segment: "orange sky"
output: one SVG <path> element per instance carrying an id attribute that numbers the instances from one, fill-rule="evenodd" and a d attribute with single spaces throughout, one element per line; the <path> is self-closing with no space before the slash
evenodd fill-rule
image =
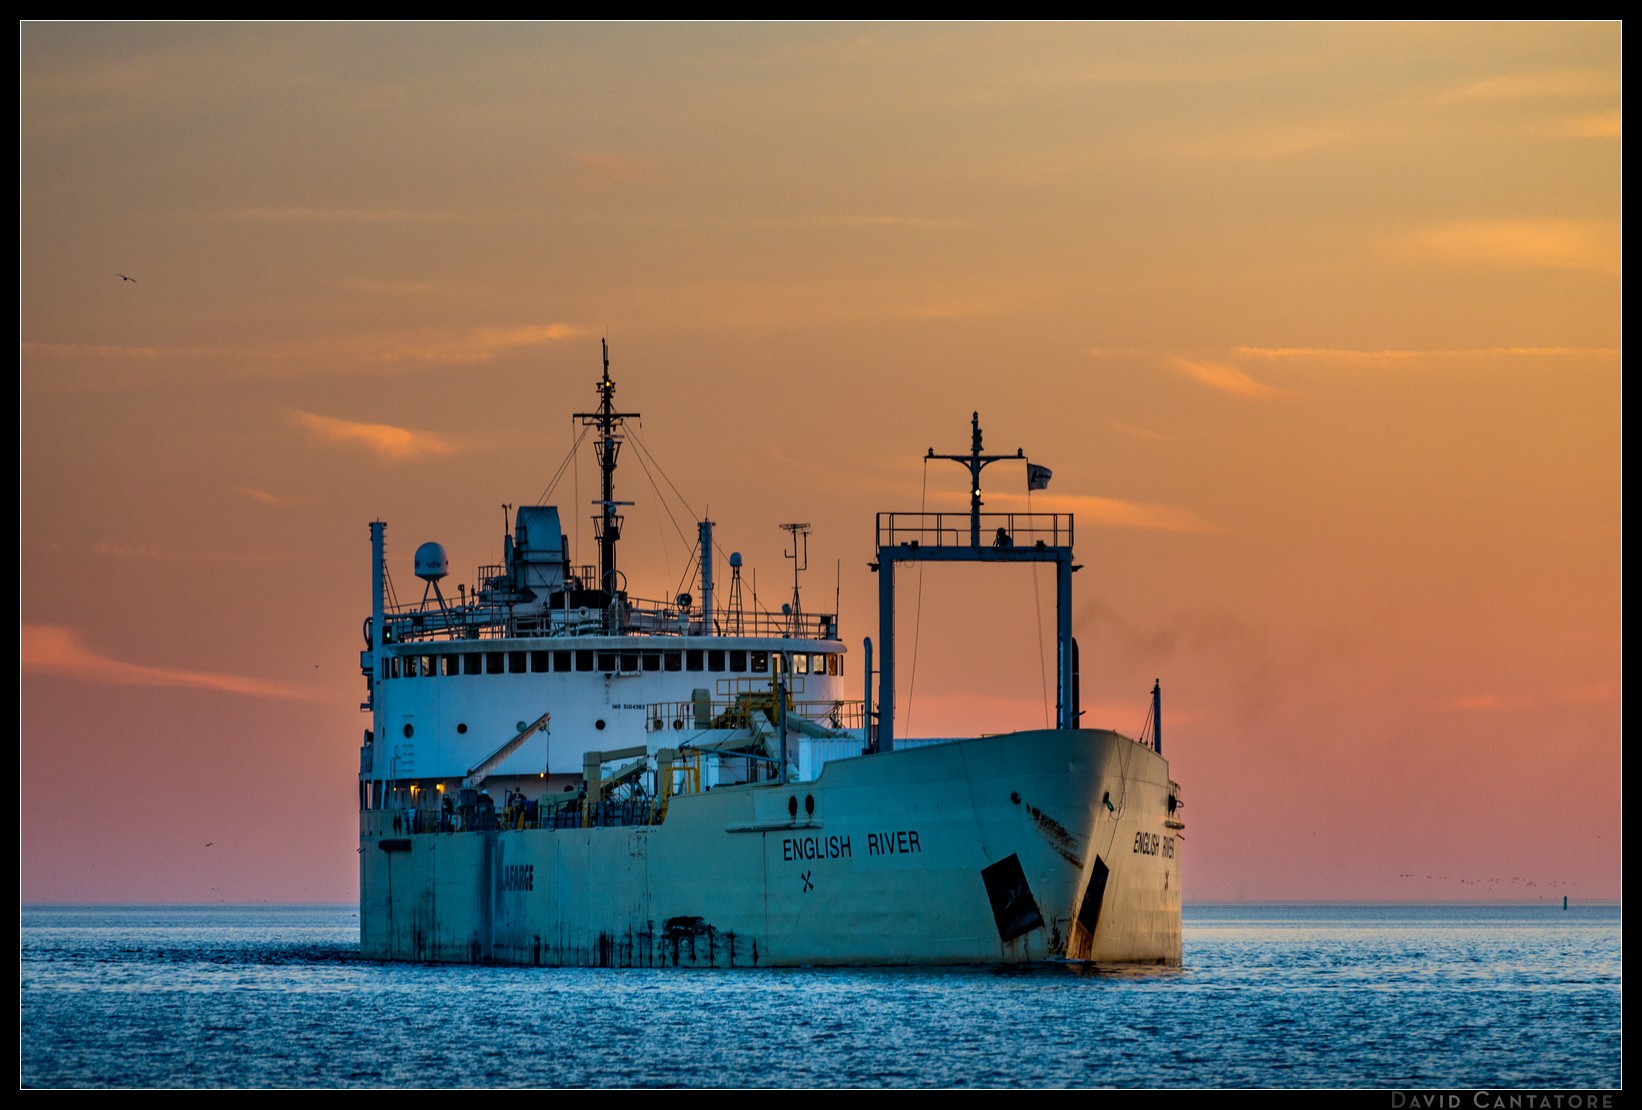
<path id="1" fill-rule="evenodd" d="M 20 27 L 20 897 L 25 901 L 348 901 L 355 898 L 360 623 L 369 610 L 368 521 L 382 517 L 402 597 L 417 543 L 442 540 L 460 580 L 499 556 L 502 508 L 541 496 L 594 397 L 601 334 L 639 439 L 726 547 L 744 552 L 767 605 L 791 590 L 779 522 L 811 523 L 807 608 L 839 608 L 851 652 L 876 631 L 873 513 L 964 506 L 963 470 L 921 455 L 965 451 L 974 409 L 994 451 L 1022 449 L 1055 474 L 1030 507 L 1077 514 L 1076 622 L 1088 723 L 1138 731 L 1153 678 L 1165 688 L 1165 751 L 1187 799 L 1183 874 L 1187 899 L 1619 898 L 1621 889 L 1621 24 L 790 24 L 264 25 L 23 23 Z M 901 617 L 902 731 L 951 735 L 1043 725 L 1053 577 L 933 568 Z M 626 572 L 645 597 L 674 591 L 689 553 L 636 460 L 625 457 Z M 989 469 L 988 509 L 1027 507 L 1019 463 Z M 554 493 L 566 512 L 592 495 L 587 459 Z"/>

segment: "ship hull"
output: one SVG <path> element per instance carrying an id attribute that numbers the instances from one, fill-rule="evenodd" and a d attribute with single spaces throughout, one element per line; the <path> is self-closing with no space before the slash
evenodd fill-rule
<path id="1" fill-rule="evenodd" d="M 1003 963 L 1067 959 L 1125 963 L 1179 964 L 1181 839 L 1167 763 L 1150 748 L 1103 730 L 1043 730 L 948 742 L 829 762 L 813 782 L 729 786 L 672 797 L 662 823 L 593 828 L 403 833 L 387 809 L 361 813 L 361 939 L 366 958 L 553 966 L 719 967 Z"/>

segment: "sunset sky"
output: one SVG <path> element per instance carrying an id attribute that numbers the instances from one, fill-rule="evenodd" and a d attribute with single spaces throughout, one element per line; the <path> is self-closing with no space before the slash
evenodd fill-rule
<path id="1" fill-rule="evenodd" d="M 534 503 L 549 487 L 595 394 L 602 336 L 638 443 L 617 475 L 629 522 L 621 558 L 635 594 L 668 597 L 687 573 L 693 515 L 709 515 L 770 608 L 791 595 L 781 522 L 810 523 L 806 609 L 838 610 L 858 679 L 862 637 L 877 637 L 874 512 L 965 507 L 964 470 L 923 454 L 964 452 L 976 410 L 990 451 L 1024 452 L 1055 475 L 1029 508 L 1076 514 L 1076 612 L 1086 723 L 1138 732 L 1154 678 L 1164 686 L 1165 753 L 1186 800 L 1182 876 L 1187 900 L 1617 899 L 1621 893 L 1622 569 L 1622 24 L 1561 24 L 20 24 L 20 896 L 23 902 L 347 902 L 357 897 L 358 655 L 370 584 L 369 521 L 382 518 L 400 598 L 417 593 L 410 555 L 424 539 L 446 544 L 456 580 L 499 560 L 504 506 Z M 944 736 L 1043 726 L 1053 699 L 1053 572 L 932 569 L 901 597 L 899 731 Z M 591 563 L 592 459 L 583 456 L 552 494 Z M 988 510 L 1028 509 L 1023 466 L 987 470 Z"/>

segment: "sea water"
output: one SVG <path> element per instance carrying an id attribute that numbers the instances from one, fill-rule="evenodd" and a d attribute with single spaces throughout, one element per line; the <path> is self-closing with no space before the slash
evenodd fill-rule
<path id="1" fill-rule="evenodd" d="M 22 907 L 20 935 L 20 1085 L 25 1088 L 1292 1088 L 1583 1090 L 1621 1088 L 1621 908 L 1555 905 L 1188 905 L 1182 968 L 1098 968 L 1065 964 L 1026 968 L 642 970 L 507 968 L 376 963 L 359 957 L 357 907 Z"/>

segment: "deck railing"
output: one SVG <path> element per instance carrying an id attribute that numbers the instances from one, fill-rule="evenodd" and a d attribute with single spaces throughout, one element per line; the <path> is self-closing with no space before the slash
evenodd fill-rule
<path id="1" fill-rule="evenodd" d="M 1071 547 L 1073 542 L 1073 517 L 1069 514 L 1047 513 L 980 513 L 977 519 L 968 512 L 898 512 L 877 514 L 878 546 L 909 546 L 943 548 L 974 546 L 976 536 L 981 547 Z"/>
<path id="2" fill-rule="evenodd" d="M 636 599 L 608 609 L 584 608 L 557 609 L 520 613 L 519 608 L 484 602 L 444 606 L 402 605 L 386 610 L 388 642 L 421 642 L 451 640 L 570 638 L 597 636 L 703 636 L 829 640 L 837 638 L 837 624 L 834 615 L 716 611 L 709 621 L 701 613 L 658 602 Z"/>

